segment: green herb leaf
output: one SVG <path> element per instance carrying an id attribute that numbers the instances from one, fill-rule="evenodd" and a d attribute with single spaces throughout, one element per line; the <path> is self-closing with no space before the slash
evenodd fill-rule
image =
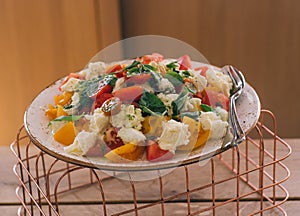
<path id="1" fill-rule="evenodd" d="M 191 94 L 196 94 L 197 93 L 197 89 L 194 84 L 190 82 L 186 82 L 185 85 L 189 92 L 193 93 Z"/>
<path id="2" fill-rule="evenodd" d="M 95 94 L 95 91 L 96 93 L 99 86 L 99 82 L 103 79 L 101 77 L 97 77 L 90 80 L 84 80 L 80 81 L 78 85 L 76 86 L 75 91 L 76 92 L 79 94 L 79 104 L 75 107 L 79 110 L 77 111 L 81 111 L 84 107 L 91 107 L 93 102 L 93 100 L 88 96 Z"/>
<path id="3" fill-rule="evenodd" d="M 184 82 L 183 78 L 176 72 L 172 71 L 169 70 L 166 74 L 165 77 L 175 86 L 181 86 Z"/>
<path id="4" fill-rule="evenodd" d="M 175 62 L 172 62 L 166 65 L 167 68 L 172 69 L 176 69 L 179 65 L 177 61 L 173 61 Z"/>
<path id="5" fill-rule="evenodd" d="M 186 116 L 198 121 L 201 114 L 201 112 L 197 111 L 193 112 L 188 112 L 180 113 L 180 117 L 181 119 L 185 116 Z"/>
<path id="6" fill-rule="evenodd" d="M 150 71 L 151 77 L 151 79 L 149 81 L 150 86 L 156 91 L 159 91 L 159 84 L 162 78 L 162 75 L 161 74 L 154 71 Z"/>
<path id="7" fill-rule="evenodd" d="M 142 96 L 139 102 L 140 108 L 147 114 L 159 116 L 165 115 L 167 111 L 166 107 L 164 104 L 156 95 L 146 91 L 144 91 Z"/>
<path id="8" fill-rule="evenodd" d="M 151 71 L 156 71 L 156 68 L 152 66 L 147 64 L 143 64 L 143 67 L 144 71 L 150 72 Z"/>
<path id="9" fill-rule="evenodd" d="M 180 111 L 183 107 L 188 98 L 189 94 L 189 92 L 185 86 L 180 93 L 177 99 L 173 101 L 172 100 L 171 106 L 172 104 L 173 117 L 174 117 L 180 114 Z"/>
<path id="10" fill-rule="evenodd" d="M 209 112 L 213 111 L 212 107 L 210 107 L 210 106 L 205 104 L 201 104 L 200 106 L 202 111 L 207 112 Z"/>
<path id="11" fill-rule="evenodd" d="M 134 60 L 132 64 L 124 68 L 124 70 L 128 70 L 136 67 L 140 64 L 141 64 L 141 62 Z"/>
<path id="12" fill-rule="evenodd" d="M 187 77 L 191 76 L 190 72 L 186 70 L 181 72 L 183 73 L 182 74 L 186 77 Z"/>
<path id="13" fill-rule="evenodd" d="M 61 116 L 49 122 L 48 126 L 50 126 L 53 122 L 66 121 L 73 121 L 71 122 L 78 121 L 81 117 L 82 119 L 83 115 L 71 115 L 69 116 Z"/>

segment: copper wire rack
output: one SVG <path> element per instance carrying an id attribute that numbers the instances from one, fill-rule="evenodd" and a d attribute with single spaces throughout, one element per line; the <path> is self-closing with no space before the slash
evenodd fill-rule
<path id="1" fill-rule="evenodd" d="M 21 204 L 17 215 L 73 215 L 69 208 L 78 215 L 86 214 L 83 209 L 88 209 L 95 215 L 237 215 L 287 215 L 282 205 L 288 198 L 288 191 L 281 185 L 289 178 L 290 172 L 283 162 L 291 153 L 291 147 L 276 134 L 276 118 L 269 110 L 262 110 L 259 122 L 247 136 L 245 142 L 223 153 L 204 161 L 188 165 L 178 167 L 169 174 L 163 175 L 161 170 L 157 170 L 157 178 L 143 181 L 134 181 L 130 172 L 108 174 L 104 171 L 71 164 L 57 159 L 41 151 L 32 143 L 23 127 L 19 131 L 15 140 L 11 145 L 11 149 L 18 160 L 13 169 L 21 184 L 15 190 Z M 127 180 L 122 179 L 119 175 L 127 175 Z"/>

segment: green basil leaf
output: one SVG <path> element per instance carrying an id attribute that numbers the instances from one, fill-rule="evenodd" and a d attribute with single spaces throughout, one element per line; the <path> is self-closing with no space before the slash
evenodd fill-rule
<path id="1" fill-rule="evenodd" d="M 48 126 L 52 124 L 53 122 L 66 121 L 70 121 L 72 122 L 77 121 L 83 117 L 83 115 L 72 115 L 68 116 L 61 116 L 49 122 Z"/>
<path id="2" fill-rule="evenodd" d="M 177 99 L 173 101 L 172 101 L 171 105 L 172 105 L 173 116 L 176 116 L 180 114 L 180 111 L 183 107 L 188 98 L 189 94 L 189 92 L 185 86 L 180 93 Z"/>
<path id="3" fill-rule="evenodd" d="M 140 64 L 141 64 L 141 62 L 134 60 L 132 64 L 124 68 L 124 70 L 128 70 L 136 67 Z"/>
<path id="4" fill-rule="evenodd" d="M 206 112 L 210 112 L 213 111 L 212 107 L 208 106 L 210 105 L 205 104 L 201 104 L 200 106 L 202 111 Z"/>
<path id="5" fill-rule="evenodd" d="M 142 96 L 139 102 L 140 107 L 146 115 L 147 114 L 153 115 L 157 115 L 161 116 L 166 114 L 167 110 L 166 106 L 164 104 L 156 95 L 146 91 L 144 91 Z"/>
<path id="6" fill-rule="evenodd" d="M 153 66 L 146 64 L 144 64 L 143 67 L 144 71 L 148 71 L 146 72 L 152 71 L 156 71 L 156 67 L 155 69 Z"/>
<path id="7" fill-rule="evenodd" d="M 173 61 L 175 62 L 172 62 L 166 65 L 167 68 L 172 69 L 176 69 L 179 65 L 177 61 Z"/>
<path id="8" fill-rule="evenodd" d="M 187 77 L 191 76 L 190 72 L 186 70 L 181 72 L 183 73 L 182 74 L 186 77 Z"/>
<path id="9" fill-rule="evenodd" d="M 166 74 L 165 77 L 175 86 L 181 86 L 184 82 L 183 78 L 176 72 L 172 71 L 169 70 Z"/>
<path id="10" fill-rule="evenodd" d="M 193 119 L 198 121 L 201 114 L 201 112 L 197 111 L 193 112 L 188 112 L 180 113 L 180 117 L 181 119 L 185 116 L 186 116 Z"/>

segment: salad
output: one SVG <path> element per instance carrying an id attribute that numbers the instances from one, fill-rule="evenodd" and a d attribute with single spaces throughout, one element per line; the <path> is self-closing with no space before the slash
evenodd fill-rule
<path id="1" fill-rule="evenodd" d="M 144 160 L 152 162 L 168 160 L 175 156 L 178 151 L 190 152 L 202 146 L 210 139 L 221 139 L 229 133 L 228 124 L 228 111 L 230 92 L 232 85 L 231 79 L 216 68 L 208 65 L 192 69 L 192 63 L 189 56 L 185 55 L 175 59 L 166 59 L 158 53 L 154 53 L 131 60 L 111 63 L 97 62 L 89 63 L 86 68 L 76 73 L 70 73 L 68 77 L 63 80 L 59 87 L 61 94 L 55 96 L 53 104 L 49 104 L 44 114 L 49 118 L 49 126 L 52 132 L 54 140 L 64 145 L 64 152 L 80 156 L 97 157 L 103 157 L 112 162 L 127 162 L 139 160 Z"/>

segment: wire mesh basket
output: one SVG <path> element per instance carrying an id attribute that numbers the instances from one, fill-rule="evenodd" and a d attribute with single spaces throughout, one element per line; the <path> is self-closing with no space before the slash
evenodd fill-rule
<path id="1" fill-rule="evenodd" d="M 291 147 L 276 134 L 276 123 L 274 115 L 270 111 L 262 110 L 260 120 L 252 131 L 248 134 L 245 142 L 225 152 L 207 160 L 179 167 L 164 175 L 162 170 L 151 171 L 157 173 L 157 178 L 141 181 L 134 181 L 134 175 L 143 175 L 138 172 L 115 172 L 109 175 L 106 171 L 78 166 L 56 159 L 38 149 L 30 140 L 23 127 L 19 130 L 16 140 L 12 143 L 11 148 L 18 160 L 14 167 L 14 171 L 19 180 L 20 184 L 15 190 L 21 204 L 17 215 L 144 215 L 287 215 L 281 205 L 288 199 L 288 192 L 281 184 L 288 179 L 290 174 L 288 168 L 281 162 L 291 154 Z"/>

